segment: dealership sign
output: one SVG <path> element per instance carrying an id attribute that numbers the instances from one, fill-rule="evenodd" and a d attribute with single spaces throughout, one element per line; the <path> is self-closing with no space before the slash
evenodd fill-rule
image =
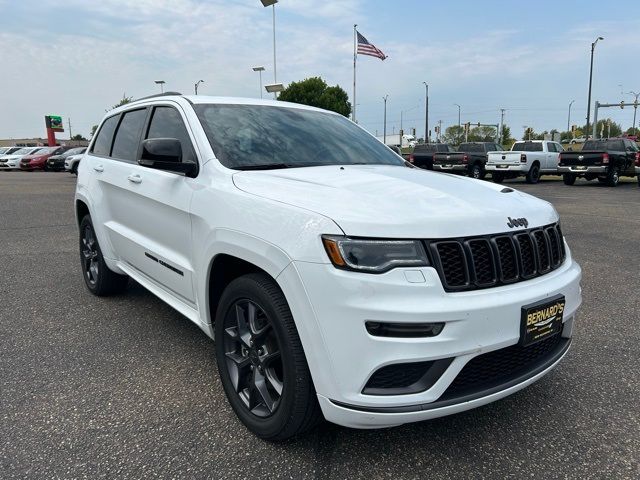
<path id="1" fill-rule="evenodd" d="M 62 118 L 61 116 L 51 115 L 46 115 L 45 118 L 46 127 L 51 129 L 55 131 L 63 132 L 64 131 L 64 127 L 62 122 Z"/>

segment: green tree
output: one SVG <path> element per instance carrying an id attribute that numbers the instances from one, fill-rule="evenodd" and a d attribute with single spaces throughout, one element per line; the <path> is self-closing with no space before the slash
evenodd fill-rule
<path id="1" fill-rule="evenodd" d="M 461 126 L 455 125 L 446 128 L 443 136 L 442 137 L 442 142 L 454 145 L 458 145 L 464 141 L 464 128 Z"/>
<path id="2" fill-rule="evenodd" d="M 468 142 L 491 142 L 495 141 L 496 137 L 496 129 L 492 127 L 484 126 L 472 128 L 469 132 L 468 137 Z"/>
<path id="3" fill-rule="evenodd" d="M 598 138 L 603 137 L 618 137 L 622 135 L 622 129 L 621 125 L 615 122 L 609 118 L 598 120 L 596 127 L 596 133 Z M 593 133 L 593 125 L 591 124 L 588 133 L 591 137 Z M 587 132 L 586 125 L 580 128 L 583 132 Z"/>
<path id="4" fill-rule="evenodd" d="M 319 77 L 313 77 L 300 81 L 291 83 L 278 95 L 278 100 L 302 104 L 317 107 L 336 112 L 346 117 L 350 116 L 351 110 L 351 105 L 349 101 L 347 92 L 337 85 L 332 87 L 328 86 L 326 82 Z"/>
<path id="5" fill-rule="evenodd" d="M 112 110 L 119 107 L 130 103 L 133 101 L 133 97 L 127 97 L 125 92 L 122 99 L 118 102 L 118 103 L 114 105 L 106 111 Z"/>
<path id="6" fill-rule="evenodd" d="M 71 140 L 78 141 L 87 141 L 87 140 L 84 136 L 80 134 L 77 134 L 72 137 L 71 136 Z"/>
<path id="7" fill-rule="evenodd" d="M 511 131 L 509 126 L 505 124 L 503 124 L 502 129 L 501 140 L 503 145 L 511 144 L 516 140 L 511 137 Z"/>
<path id="8" fill-rule="evenodd" d="M 92 138 L 95 134 L 96 131 L 98 127 L 97 123 L 96 125 L 91 126 L 91 132 L 90 137 Z"/>

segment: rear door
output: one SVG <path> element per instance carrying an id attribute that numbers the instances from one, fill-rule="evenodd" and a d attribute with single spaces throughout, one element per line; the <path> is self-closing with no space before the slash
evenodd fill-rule
<path id="1" fill-rule="evenodd" d="M 181 141 L 184 162 L 198 162 L 190 132 L 180 107 L 174 103 L 149 107 L 143 126 L 136 122 L 135 126 L 124 127 L 124 118 L 114 140 L 113 156 L 125 157 L 118 181 L 123 185 L 123 193 L 113 199 L 113 210 L 118 212 L 117 228 L 121 230 L 117 235 L 118 250 L 122 252 L 124 261 L 153 281 L 174 294 L 190 305 L 195 307 L 195 298 L 193 284 L 193 269 L 191 249 L 191 223 L 189 209 L 194 188 L 194 179 L 176 173 L 140 166 L 137 162 L 141 153 L 140 141 L 149 138 L 175 138 Z M 129 129 L 135 134 L 139 129 L 142 134 L 138 137 L 129 134 Z M 122 143 L 122 154 L 118 148 Z M 135 146 L 131 143 L 135 137 Z"/>

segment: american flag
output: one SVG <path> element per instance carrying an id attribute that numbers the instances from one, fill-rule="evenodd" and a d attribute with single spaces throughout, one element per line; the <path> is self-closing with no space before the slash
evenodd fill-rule
<path id="1" fill-rule="evenodd" d="M 384 61 L 387 57 L 383 52 L 374 45 L 369 42 L 363 35 L 356 31 L 357 35 L 357 54 L 367 55 L 379 58 Z"/>

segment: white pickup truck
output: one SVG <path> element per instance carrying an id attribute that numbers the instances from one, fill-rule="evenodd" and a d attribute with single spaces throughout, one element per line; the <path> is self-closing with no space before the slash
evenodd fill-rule
<path id="1" fill-rule="evenodd" d="M 557 174 L 560 152 L 564 151 L 563 147 L 557 142 L 543 140 L 523 141 L 515 142 L 510 151 L 496 152 L 489 153 L 485 170 L 492 175 L 493 182 L 502 183 L 504 179 L 525 176 L 527 183 L 536 184 L 542 174 Z"/>

